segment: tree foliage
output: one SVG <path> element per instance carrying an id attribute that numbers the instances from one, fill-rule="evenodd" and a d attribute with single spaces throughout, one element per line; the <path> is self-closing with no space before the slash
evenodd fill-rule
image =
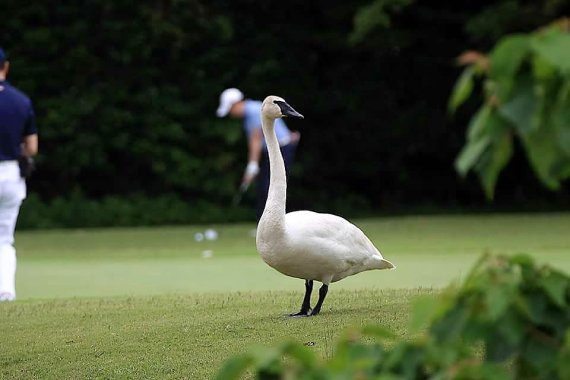
<path id="1" fill-rule="evenodd" d="M 465 54 L 459 59 L 468 65 L 457 81 L 449 102 L 449 108 L 452 113 L 470 96 L 475 87 L 474 81 L 481 76 L 484 99 L 483 103 L 470 121 L 467 132 L 467 142 L 456 161 L 456 170 L 464 176 L 470 170 L 477 171 L 488 199 L 492 199 L 499 174 L 505 167 L 513 155 L 513 139 L 518 137 L 524 147 L 529 161 L 539 180 L 547 187 L 554 190 L 559 189 L 562 181 L 570 177 L 570 19 L 563 19 L 549 26 L 528 34 L 514 34 L 503 37 L 487 56 L 471 52 Z"/>
<path id="2" fill-rule="evenodd" d="M 547 380 L 566 379 L 570 373 L 570 277 L 547 266 L 537 266 L 529 256 L 520 255 L 509 258 L 486 256 L 481 259 L 458 290 L 449 290 L 437 301 L 432 298 L 419 298 L 414 305 L 410 327 L 414 332 L 425 331 L 421 337 L 407 341 L 397 340 L 394 334 L 379 326 L 370 326 L 358 331 L 348 331 L 340 341 L 333 356 L 327 361 L 320 360 L 310 348 L 294 342 L 287 342 L 272 348 L 258 347 L 228 360 L 218 374 L 217 380 L 238 379 L 248 368 L 252 368 L 257 379 L 302 379 L 306 380 L 343 379 L 388 379 L 392 380 L 439 379 L 542 379 Z M 375 343 L 367 343 L 371 338 L 377 339 Z"/>
<path id="3" fill-rule="evenodd" d="M 9 79 L 34 100 L 40 134 L 38 169 L 28 185 L 45 217 L 36 218 L 31 207 L 22 209 L 23 221 L 43 220 L 42 225 L 61 226 L 65 207 L 86 214 L 118 202 L 134 212 L 120 222 L 143 220 L 167 221 L 169 213 L 141 219 L 133 209 L 143 197 L 190 211 L 186 220 L 174 211 L 171 223 L 196 222 L 196 215 L 208 220 L 224 221 L 226 215 L 255 215 L 246 208 L 227 211 L 239 183 L 246 159 L 246 143 L 239 121 L 216 119 L 215 114 L 219 93 L 228 86 L 240 87 L 249 98 L 260 99 L 270 93 L 280 94 L 308 116 L 303 123 L 288 122 L 289 127 L 303 132 L 288 196 L 291 209 L 309 208 L 349 215 L 377 212 L 401 212 L 428 204 L 433 211 L 445 207 L 479 206 L 485 203 L 471 180 L 461 182 L 450 164 L 462 143 L 462 131 L 449 126 L 445 105 L 456 74 L 450 62 L 470 43 L 486 48 L 494 36 L 488 30 L 500 32 L 525 31 L 536 21 L 562 14 L 562 7 L 531 6 L 527 0 L 516 0 L 520 9 L 532 8 L 533 17 L 512 17 L 506 10 L 494 9 L 507 0 L 490 0 L 482 4 L 458 3 L 443 6 L 437 1 L 383 0 L 288 2 L 287 7 L 275 2 L 182 0 L 58 2 L 54 0 L 23 3 L 17 0 L 2 0 L 2 11 L 10 16 L 3 22 L 0 44 L 8 53 L 12 64 Z M 499 192 L 507 206 L 541 200 L 568 205 L 568 197 L 554 198 L 544 194 L 529 176 L 519 175 Z M 496 20 L 480 16 L 488 10 L 505 15 Z M 110 220 L 103 215 L 89 219 L 89 225 Z M 484 20 L 468 30 L 464 26 L 474 19 Z M 244 203 L 253 203 L 251 193 Z M 66 217 L 65 226 L 75 218 Z M 463 123 L 460 115 L 453 123 Z"/>

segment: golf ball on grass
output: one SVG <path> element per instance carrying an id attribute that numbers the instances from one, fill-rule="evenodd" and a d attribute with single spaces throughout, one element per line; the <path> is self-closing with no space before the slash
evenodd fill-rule
<path id="1" fill-rule="evenodd" d="M 208 240 L 216 240 L 218 237 L 218 232 L 213 229 L 207 229 L 204 234 L 205 238 Z"/>
<path id="2" fill-rule="evenodd" d="M 201 233 L 199 232 L 194 234 L 194 239 L 199 242 L 200 242 L 204 239 L 204 235 Z"/>

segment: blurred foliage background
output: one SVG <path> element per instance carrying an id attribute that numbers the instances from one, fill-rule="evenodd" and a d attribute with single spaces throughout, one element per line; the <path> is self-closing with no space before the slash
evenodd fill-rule
<path id="1" fill-rule="evenodd" d="M 531 31 L 570 12 L 570 2 L 563 0 L 504 0 L 452 3 L 434 0 L 292 1 L 288 2 L 241 0 L 232 1 L 168 0 L 138 2 L 133 0 L 66 2 L 51 0 L 27 3 L 14 0 L 3 0 L 1 8 L 4 15 L 0 44 L 8 53 L 12 64 L 10 81 L 33 98 L 38 118 L 41 151 L 36 174 L 29 183 L 30 195 L 22 210 L 19 227 L 48 227 L 159 224 L 247 220 L 255 219 L 252 206 L 229 207 L 238 186 L 246 159 L 246 142 L 239 122 L 214 117 L 220 91 L 232 85 L 241 88 L 249 98 L 260 99 L 271 93 L 281 95 L 307 116 L 303 122 L 289 121 L 289 127 L 300 130 L 303 136 L 290 186 L 289 209 L 308 208 L 351 216 L 389 213 L 497 210 L 570 209 L 569 185 L 563 182 L 556 192 L 544 189 L 531 170 L 518 142 L 514 141 L 512 159 L 497 183 L 493 205 L 487 202 L 474 174 L 461 179 L 452 165 L 464 143 L 465 127 L 483 98 L 481 94 L 472 97 L 451 117 L 447 112 L 447 102 L 460 70 L 454 59 L 466 49 L 489 50 L 503 34 Z"/>

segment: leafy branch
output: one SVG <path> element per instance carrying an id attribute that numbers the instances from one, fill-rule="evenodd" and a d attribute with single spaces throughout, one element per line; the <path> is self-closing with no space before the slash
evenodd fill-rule
<path id="1" fill-rule="evenodd" d="M 570 19 L 565 18 L 532 33 L 508 35 L 500 40 L 488 55 L 475 52 L 468 52 L 459 57 L 458 62 L 466 67 L 457 81 L 449 100 L 448 108 L 452 114 L 472 95 L 477 80 L 482 80 L 483 103 L 471 119 L 467 128 L 467 140 L 455 163 L 456 170 L 464 177 L 469 171 L 475 171 L 479 176 L 487 198 L 493 199 L 498 176 L 511 159 L 513 152 L 513 141 L 515 137 L 521 141 L 531 165 L 539 180 L 549 189 L 558 190 L 562 182 L 570 176 Z"/>

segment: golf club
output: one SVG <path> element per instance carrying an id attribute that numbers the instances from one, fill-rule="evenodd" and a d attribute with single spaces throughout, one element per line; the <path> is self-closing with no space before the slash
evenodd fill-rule
<path id="1" fill-rule="evenodd" d="M 232 206 L 234 207 L 238 205 L 240 203 L 243 196 L 248 189 L 249 188 L 249 184 L 247 183 L 242 183 L 239 188 L 238 191 L 238 192 L 234 197 L 232 201 Z"/>

